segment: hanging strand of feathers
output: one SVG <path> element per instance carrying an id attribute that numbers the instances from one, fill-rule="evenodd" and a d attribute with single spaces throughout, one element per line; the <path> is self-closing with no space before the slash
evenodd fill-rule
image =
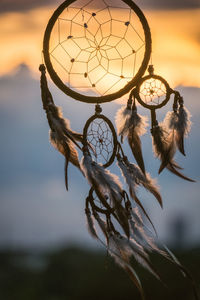
<path id="1" fill-rule="evenodd" d="M 124 192 L 121 184 L 118 177 L 102 166 L 93 161 L 88 151 L 86 150 L 83 157 L 81 161 L 81 169 L 83 172 L 89 183 L 94 189 L 99 199 L 104 206 L 110 211 L 110 207 L 108 204 L 108 199 L 114 209 L 113 215 L 122 227 L 127 237 L 130 235 L 128 221 L 126 211 L 122 204 L 123 199 L 124 201 Z"/>
<path id="2" fill-rule="evenodd" d="M 78 154 L 76 147 L 81 149 L 77 142 L 82 142 L 83 136 L 78 133 L 71 130 L 69 120 L 63 118 L 61 109 L 54 104 L 53 98 L 49 90 L 46 77 L 46 69 L 44 65 L 40 65 L 41 77 L 41 93 L 42 97 L 43 107 L 46 112 L 47 118 L 50 128 L 50 141 L 53 146 L 65 157 L 65 181 L 67 191 L 68 189 L 68 165 L 70 161 L 74 166 L 80 169 Z"/>
<path id="3" fill-rule="evenodd" d="M 120 143 L 117 144 L 118 149 L 117 154 L 117 164 L 128 187 L 132 202 L 123 187 L 118 177 L 92 159 L 89 149 L 93 151 L 92 147 L 83 139 L 83 135 L 73 131 L 70 127 L 69 121 L 63 118 L 61 109 L 55 105 L 47 83 L 45 65 L 40 65 L 41 77 L 41 88 L 43 107 L 46 113 L 50 129 L 50 140 L 52 144 L 65 158 L 65 180 L 67 190 L 68 188 L 68 178 L 67 171 L 69 162 L 76 166 L 83 174 L 87 179 L 91 187 L 88 197 L 86 199 L 85 211 L 88 230 L 92 237 L 98 240 L 106 247 L 109 254 L 114 258 L 115 262 L 127 272 L 130 278 L 139 290 L 142 299 L 145 299 L 143 288 L 139 278 L 133 266 L 131 258 L 133 257 L 135 261 L 146 269 L 164 284 L 158 272 L 152 263 L 150 257 L 151 252 L 155 252 L 167 259 L 178 267 L 185 277 L 190 279 L 194 288 L 195 299 L 198 299 L 194 281 L 189 273 L 181 264 L 170 250 L 164 245 L 160 245 L 154 235 L 144 222 L 141 213 L 147 218 L 155 232 L 155 228 L 150 218 L 138 197 L 137 189 L 140 185 L 153 195 L 161 207 L 163 206 L 161 194 L 155 180 L 145 170 L 140 137 L 145 133 L 147 125 L 147 118 L 138 114 L 135 99 L 135 91 L 132 92 L 126 107 L 122 107 L 117 113 L 116 118 L 116 122 L 118 133 L 121 137 L 121 142 L 127 137 L 129 145 L 138 165 L 131 163 L 125 155 Z M 189 132 L 191 124 L 189 112 L 184 108 L 183 101 L 178 92 L 175 92 L 174 111 L 169 113 L 162 124 L 158 124 L 155 117 L 152 128 L 152 133 L 154 149 L 156 155 L 161 161 L 159 173 L 165 168 L 188 181 L 194 181 L 179 172 L 180 167 L 174 160 L 174 155 L 177 147 L 183 155 L 185 155 L 184 142 L 184 138 Z M 79 164 L 79 160 L 77 148 L 83 152 L 83 158 Z M 96 225 L 105 238 L 105 242 L 100 238 Z M 97 197 L 101 207 L 100 209 L 95 203 Z M 83 148 L 79 146 L 78 142 L 82 143 Z M 95 192 L 96 197 L 92 196 Z M 119 232 L 120 228 L 123 234 Z"/>
<path id="4" fill-rule="evenodd" d="M 137 263 L 145 268 L 154 276 L 165 285 L 162 280 L 160 275 L 152 263 L 149 255 L 153 252 L 155 252 L 171 262 L 178 267 L 182 274 L 190 280 L 194 288 L 195 299 L 197 300 L 198 297 L 194 281 L 189 273 L 181 264 L 170 250 L 163 244 L 161 250 L 158 245 L 157 238 L 155 238 L 151 231 L 144 223 L 137 204 L 133 209 L 127 193 L 124 192 L 123 203 L 124 201 L 124 210 L 127 216 L 129 229 L 129 234 L 123 235 L 116 230 L 112 220 L 113 212 L 104 202 L 100 203 L 105 206 L 106 210 L 103 214 L 105 215 L 105 220 L 100 216 L 94 204 L 95 200 L 93 196 L 93 191 L 96 189 L 91 189 L 86 201 L 86 218 L 88 226 L 88 230 L 92 237 L 99 240 L 107 249 L 107 250 L 110 255 L 121 268 L 125 270 L 138 289 L 143 300 L 145 299 L 143 288 L 139 278 L 135 270 L 130 257 L 133 257 Z M 116 189 L 115 183 L 117 186 L 117 190 L 119 187 L 115 177 L 114 180 L 111 174 L 106 172 L 105 177 L 107 177 L 100 188 L 101 193 L 107 193 L 107 186 L 104 191 L 103 185 L 106 185 L 106 181 L 109 179 L 110 183 L 113 179 L 112 189 Z M 90 183 L 94 182 L 91 178 L 91 173 L 85 170 L 87 163 L 82 162 L 84 171 Z M 105 238 L 105 244 L 101 239 L 95 226 L 95 222 Z M 122 158 L 117 157 L 119 162 L 124 163 Z M 99 171 L 95 170 L 93 174 L 102 173 Z M 95 169 L 99 167 L 96 165 Z M 143 179 L 140 181 L 147 181 Z M 101 198 L 97 198 L 101 201 Z M 140 171 L 142 175 L 144 174 Z"/>
<path id="5" fill-rule="evenodd" d="M 187 181 L 194 182 L 194 180 L 186 176 L 179 171 L 181 168 L 174 160 L 174 156 L 176 152 L 177 144 L 181 139 L 181 144 L 184 136 L 188 131 L 188 125 L 185 125 L 184 132 L 180 127 L 180 123 L 185 123 L 189 124 L 188 119 L 186 123 L 185 113 L 183 113 L 181 108 L 181 112 L 178 118 L 176 111 L 167 115 L 163 123 L 158 124 L 157 119 L 153 122 L 151 131 L 152 135 L 153 148 L 155 156 L 161 160 L 161 164 L 159 170 L 159 174 L 166 168 L 171 172 L 177 176 Z M 184 108 L 184 112 L 186 111 Z M 184 118 L 182 117 L 184 114 Z"/>
<path id="6" fill-rule="evenodd" d="M 125 137 L 127 137 L 129 145 L 136 160 L 140 168 L 145 175 L 145 168 L 143 156 L 142 151 L 140 136 L 141 136 L 146 132 L 147 122 L 147 117 L 139 115 L 137 112 L 137 108 L 136 106 L 134 94 L 134 90 L 133 90 L 128 101 L 127 106 L 123 107 L 117 111 L 116 118 L 115 118 L 118 135 L 121 136 L 121 141 L 123 144 L 124 138 Z M 134 97 L 134 103 L 132 99 L 132 98 Z"/>
<path id="7" fill-rule="evenodd" d="M 175 94 L 173 107 L 173 111 L 167 113 L 165 119 L 164 118 L 164 123 L 168 129 L 169 130 L 173 130 L 174 132 L 174 138 L 177 146 L 181 154 L 182 153 L 185 157 L 184 137 L 187 137 L 190 131 L 191 127 L 191 120 L 190 122 L 191 115 L 189 111 L 185 108 L 183 99 L 180 95 L 179 92 L 174 92 Z"/>

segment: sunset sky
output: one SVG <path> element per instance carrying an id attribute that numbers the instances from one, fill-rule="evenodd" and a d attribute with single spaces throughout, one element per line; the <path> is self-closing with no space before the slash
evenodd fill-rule
<path id="1" fill-rule="evenodd" d="M 193 8 L 197 2 L 193 1 L 186 1 L 182 3 L 183 7 L 176 5 L 176 10 L 172 10 L 172 2 L 169 2 L 169 9 L 160 8 L 162 2 L 158 1 L 159 3 L 157 9 L 150 9 L 150 3 L 145 10 L 145 14 L 148 20 L 152 32 L 153 42 L 153 61 L 157 73 L 164 74 L 166 78 L 172 86 L 180 85 L 191 86 L 200 86 L 199 76 L 200 78 L 200 8 Z M 2 75 L 12 71 L 20 63 L 26 63 L 36 73 L 41 62 L 41 57 L 43 33 L 48 20 L 55 8 L 54 4 L 41 7 L 41 1 L 3 1 L 0 5 L 0 29 L 1 50 L 0 65 L 0 74 Z M 141 1 L 142 7 L 146 7 L 146 2 L 151 3 L 151 1 Z M 53 3 L 59 3 L 59 1 L 50 1 Z M 43 3 L 49 3 L 48 0 Z M 18 6 L 15 5 L 19 2 Z"/>
<path id="2" fill-rule="evenodd" d="M 85 226 L 84 211 L 84 199 L 87 195 L 88 187 L 80 173 L 70 166 L 70 190 L 67 194 L 64 187 L 63 164 L 63 158 L 48 143 L 48 127 L 42 107 L 40 98 L 39 77 L 38 67 L 42 60 L 42 44 L 43 36 L 47 23 L 53 12 L 62 1 L 58 0 L 0 0 L 0 40 L 1 44 L 0 67 L 0 132 L 2 142 L 0 160 L 1 173 L 0 178 L 1 197 L 0 202 L 0 246 L 9 245 L 16 246 L 56 246 L 57 242 L 62 244 L 67 240 L 84 243 L 92 243 Z M 199 162 L 200 144 L 199 140 L 200 112 L 200 7 L 199 0 L 137 0 L 136 3 L 143 9 L 151 28 L 153 44 L 153 62 L 156 73 L 164 77 L 172 87 L 178 89 L 184 97 L 187 107 L 191 110 L 193 117 L 193 125 L 191 134 L 186 143 L 186 149 L 188 154 L 186 158 L 177 155 L 178 162 L 185 167 L 185 173 L 197 180 L 196 184 L 184 182 L 165 171 L 159 178 L 164 200 L 164 212 L 145 194 L 141 193 L 144 198 L 144 204 L 151 215 L 161 237 L 171 242 L 169 224 L 177 216 L 182 216 L 189 225 L 188 243 L 200 243 L 199 229 L 200 225 L 199 216 L 200 203 L 199 196 L 200 181 Z M 64 113 L 70 119 L 73 129 L 80 131 L 86 120 L 94 111 L 93 107 L 72 100 L 57 89 L 49 79 L 50 88 L 57 104 L 63 107 Z M 148 169 L 156 178 L 159 162 L 153 158 L 150 132 L 143 139 L 145 161 Z M 113 120 L 119 105 L 115 103 L 108 103 L 103 108 L 105 114 Z M 172 108 L 168 107 L 159 114 L 159 119 L 163 118 L 167 110 Z M 148 114 L 143 109 L 141 113 Z"/>

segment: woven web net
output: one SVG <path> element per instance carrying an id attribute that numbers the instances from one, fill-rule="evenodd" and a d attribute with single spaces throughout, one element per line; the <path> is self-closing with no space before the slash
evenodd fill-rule
<path id="1" fill-rule="evenodd" d="M 151 78 L 149 79 L 144 81 L 141 86 L 140 89 L 140 97 L 143 102 L 149 105 L 158 105 L 162 103 L 166 98 L 167 91 L 165 85 L 161 80 L 153 78 Z"/>
<path id="2" fill-rule="evenodd" d="M 113 153 L 114 144 L 113 139 L 113 135 L 111 130 L 109 126 L 103 119 L 97 118 L 95 120 L 90 123 L 87 134 L 87 140 L 90 146 L 89 149 L 91 155 L 94 161 L 103 165 L 107 163 L 111 157 Z"/>
<path id="3" fill-rule="evenodd" d="M 132 9 L 121 1 L 117 0 L 113 1 L 109 0 L 94 0 L 90 1 L 76 1 L 70 6 L 64 10 L 57 20 L 51 33 L 50 48 L 50 59 L 55 71 L 63 82 L 71 89 L 80 92 L 85 95 L 94 96 L 100 96 L 114 93 L 123 88 L 129 81 L 133 79 L 140 67 L 144 57 L 145 49 L 144 32 L 139 19 Z"/>

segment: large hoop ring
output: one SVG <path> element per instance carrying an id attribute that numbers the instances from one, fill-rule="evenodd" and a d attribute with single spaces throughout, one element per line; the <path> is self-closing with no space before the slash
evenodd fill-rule
<path id="1" fill-rule="evenodd" d="M 50 76 L 53 81 L 57 86 L 61 90 L 67 95 L 77 100 L 88 103 L 102 103 L 109 102 L 116 99 L 121 97 L 127 93 L 136 86 L 139 81 L 143 75 L 148 65 L 150 59 L 152 43 L 150 29 L 147 21 L 143 13 L 140 9 L 135 3 L 130 0 L 121 0 L 131 8 L 138 17 L 141 23 L 144 32 L 145 44 L 145 52 L 143 60 L 140 67 L 138 71 L 132 79 L 121 89 L 111 94 L 100 96 L 87 96 L 69 88 L 60 78 L 54 69 L 50 58 L 49 49 L 50 43 L 51 33 L 56 22 L 62 12 L 70 5 L 76 1 L 74 0 L 67 0 L 61 4 L 56 10 L 50 19 L 47 26 L 44 37 L 43 44 L 43 51 L 45 63 Z"/>

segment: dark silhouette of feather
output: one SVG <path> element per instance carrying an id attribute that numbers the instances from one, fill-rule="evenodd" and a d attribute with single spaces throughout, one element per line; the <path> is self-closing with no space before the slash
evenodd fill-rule
<path id="1" fill-rule="evenodd" d="M 193 182 L 197 182 L 196 181 L 186 176 L 177 170 L 175 168 L 170 162 L 167 166 L 167 169 L 174 174 L 179 177 L 187 181 Z"/>
<path id="2" fill-rule="evenodd" d="M 139 166 L 144 174 L 145 174 L 145 167 L 142 152 L 140 137 L 142 135 L 146 132 L 147 122 L 147 118 L 138 114 L 137 110 L 135 106 L 131 109 L 127 107 L 123 107 L 117 112 L 116 119 L 116 124 L 118 132 L 118 133 L 121 137 L 121 143 L 122 141 L 123 143 L 124 137 L 128 137 L 128 142 L 134 156 Z"/>
<path id="3" fill-rule="evenodd" d="M 182 169 L 173 159 L 174 153 L 175 155 L 176 146 L 174 140 L 175 134 L 176 134 L 175 130 L 171 130 L 171 131 L 172 132 L 168 133 L 160 126 L 156 126 L 152 131 L 153 140 L 154 148 L 155 155 L 161 160 L 161 165 L 159 171 L 160 174 L 164 168 L 166 168 L 171 172 L 177 176 L 183 179 L 192 182 L 196 182 L 192 179 L 191 179 L 180 172 L 176 169 Z"/>
<path id="4" fill-rule="evenodd" d="M 153 194 L 158 201 L 161 207 L 163 208 L 163 204 L 161 195 L 157 186 L 155 180 L 153 180 L 149 174 L 146 174 L 146 178 L 143 178 L 142 182 L 141 180 L 141 183 L 147 190 Z"/>
<path id="5" fill-rule="evenodd" d="M 128 135 L 128 142 L 134 157 L 135 157 L 135 159 L 143 173 L 145 174 L 145 167 L 143 157 L 141 145 L 141 141 L 138 134 L 137 134 L 136 130 L 132 129 L 132 131 L 130 128 Z"/>
<path id="6" fill-rule="evenodd" d="M 117 264 L 128 273 L 129 277 L 138 289 L 143 300 L 145 300 L 144 292 L 139 278 L 137 274 L 130 264 L 130 258 L 131 254 L 130 249 L 125 249 L 123 245 L 120 245 L 119 240 L 115 235 L 110 235 L 109 237 L 109 241 L 108 246 L 107 248 L 109 253 L 114 259 Z"/>
<path id="7" fill-rule="evenodd" d="M 185 152 L 184 143 L 184 136 L 182 135 L 176 134 L 176 141 L 179 151 L 185 156 L 186 156 Z"/>
<path id="8" fill-rule="evenodd" d="M 68 167 L 70 156 L 70 147 L 69 149 L 68 144 L 65 148 L 65 152 L 64 150 L 65 156 L 65 183 L 66 189 L 68 192 Z"/>
<path id="9" fill-rule="evenodd" d="M 133 268 L 130 267 L 126 265 L 124 266 L 124 270 L 128 273 L 129 277 L 138 289 L 142 298 L 142 300 L 145 300 L 144 292 L 140 281 L 136 273 L 133 269 Z"/>
<path id="10" fill-rule="evenodd" d="M 135 164 L 129 162 L 126 156 L 123 159 L 118 156 L 118 164 L 122 172 L 123 177 L 124 177 L 127 184 L 128 184 L 130 193 L 133 198 L 135 198 L 136 190 L 137 186 L 141 185 L 145 188 L 151 193 L 153 194 L 159 203 L 162 208 L 162 198 L 155 180 L 152 179 L 150 175 L 148 173 L 144 175 L 139 167 Z"/>
<path id="11" fill-rule="evenodd" d="M 68 192 L 68 168 L 69 160 L 65 158 L 65 183 L 66 189 Z"/>
<path id="12" fill-rule="evenodd" d="M 152 264 L 149 259 L 149 257 L 147 253 L 145 251 L 143 247 L 143 246 L 140 245 L 133 239 L 132 238 L 128 239 L 120 234 L 112 236 L 115 243 L 116 247 L 119 251 L 122 257 L 128 261 L 129 260 L 131 256 L 133 256 L 137 262 L 151 273 L 159 280 L 162 282 L 161 278 L 157 271 Z"/>
<path id="13" fill-rule="evenodd" d="M 173 131 L 169 133 L 161 126 L 156 125 L 152 130 L 152 132 L 154 151 L 155 155 L 161 160 L 161 165 L 159 169 L 159 173 L 161 173 L 163 170 L 169 163 L 172 160 L 176 150 L 174 140 L 174 135 Z"/>
<path id="14" fill-rule="evenodd" d="M 68 189 L 68 165 L 70 161 L 74 166 L 80 169 L 78 153 L 75 147 L 76 146 L 81 149 L 76 141 L 83 142 L 83 136 L 75 131 L 71 130 L 69 121 L 63 118 L 61 109 L 54 104 L 53 98 L 49 90 L 45 73 L 46 73 L 46 69 L 44 65 L 40 65 L 41 77 L 41 92 L 43 107 L 46 112 L 47 118 L 49 125 L 50 129 L 50 141 L 53 146 L 65 157 L 65 183 L 67 191 Z"/>
<path id="15" fill-rule="evenodd" d="M 119 222 L 123 229 L 125 233 L 128 238 L 130 237 L 130 229 L 127 215 L 126 211 L 122 205 L 117 203 L 116 204 L 115 208 L 116 210 L 116 214 L 118 217 Z"/>
<path id="16" fill-rule="evenodd" d="M 99 199 L 102 203 L 115 217 L 122 227 L 127 236 L 129 236 L 129 226 L 126 214 L 126 210 L 121 204 L 123 197 L 123 191 L 122 186 L 117 176 L 113 174 L 102 166 L 94 162 L 89 154 L 90 153 L 85 153 L 81 163 L 81 168 L 86 177 L 91 185 L 94 189 Z M 111 203 L 114 210 L 114 214 L 107 202 L 106 199 L 109 199 Z"/>
<path id="17" fill-rule="evenodd" d="M 151 220 L 151 219 L 147 213 L 144 207 L 140 201 L 135 194 L 135 198 L 133 195 L 133 198 L 142 211 L 143 213 L 146 217 L 150 223 L 152 227 L 156 234 L 156 230 L 154 225 L 152 221 Z"/>
<path id="18" fill-rule="evenodd" d="M 173 160 L 170 161 L 172 162 L 170 162 L 173 167 L 180 170 L 184 170 L 183 169 L 178 163 Z"/>
<path id="19" fill-rule="evenodd" d="M 98 236 L 96 232 L 92 216 L 91 217 L 91 213 L 89 209 L 90 208 L 86 208 L 85 210 L 87 222 L 88 228 L 89 233 L 90 233 L 93 238 L 98 239 Z"/>
<path id="20" fill-rule="evenodd" d="M 185 156 L 184 141 L 184 137 L 187 136 L 190 131 L 191 127 L 191 120 L 190 122 L 191 115 L 189 111 L 184 107 L 183 103 L 183 99 L 180 97 L 179 101 L 180 103 L 180 107 L 179 105 L 178 111 L 168 112 L 165 118 L 164 123 L 168 128 L 175 131 L 175 140 L 178 148 L 181 153 Z"/>
<path id="21" fill-rule="evenodd" d="M 133 164 L 130 164 L 127 159 L 127 157 L 125 161 L 118 155 L 118 166 L 119 166 L 126 183 L 128 184 L 130 194 L 132 198 L 137 204 L 141 209 L 151 224 L 154 230 L 155 230 L 155 228 L 151 220 L 143 206 L 141 202 L 138 198 L 136 194 L 136 189 L 137 185 L 142 184 L 146 189 L 147 187 L 149 191 L 149 185 L 152 186 L 151 190 L 152 188 L 153 190 L 153 186 L 149 179 L 147 180 L 145 175 L 141 172 L 140 168 Z M 159 202 L 162 206 L 162 199 L 157 189 L 158 196 L 156 193 L 156 195 L 159 200 Z M 149 178 L 151 177 L 148 174 Z M 156 186 L 155 189 L 156 191 Z M 155 194 L 155 190 L 154 193 Z"/>
<path id="22" fill-rule="evenodd" d="M 78 153 L 73 144 L 68 138 L 64 137 L 59 135 L 58 132 L 52 131 L 50 131 L 50 141 L 53 146 L 63 155 L 64 155 L 66 161 L 65 164 L 65 180 L 67 184 L 66 185 L 67 191 L 68 189 L 67 177 L 67 173 L 68 163 L 70 162 L 75 166 L 78 168 L 80 168 L 79 160 L 78 157 Z"/>
<path id="23" fill-rule="evenodd" d="M 200 299 L 198 293 L 197 287 L 193 278 L 189 271 L 184 267 L 173 253 L 167 246 L 163 244 L 164 249 L 165 249 L 169 256 L 165 258 L 167 258 L 170 261 L 176 266 L 177 266 L 183 275 L 185 277 L 190 280 L 191 283 L 193 288 L 193 292 L 194 294 L 195 300 L 199 300 Z"/>
<path id="24" fill-rule="evenodd" d="M 95 218 L 99 226 L 106 238 L 108 241 L 108 231 L 106 222 L 99 216 L 97 212 L 93 211 L 94 218 Z"/>

